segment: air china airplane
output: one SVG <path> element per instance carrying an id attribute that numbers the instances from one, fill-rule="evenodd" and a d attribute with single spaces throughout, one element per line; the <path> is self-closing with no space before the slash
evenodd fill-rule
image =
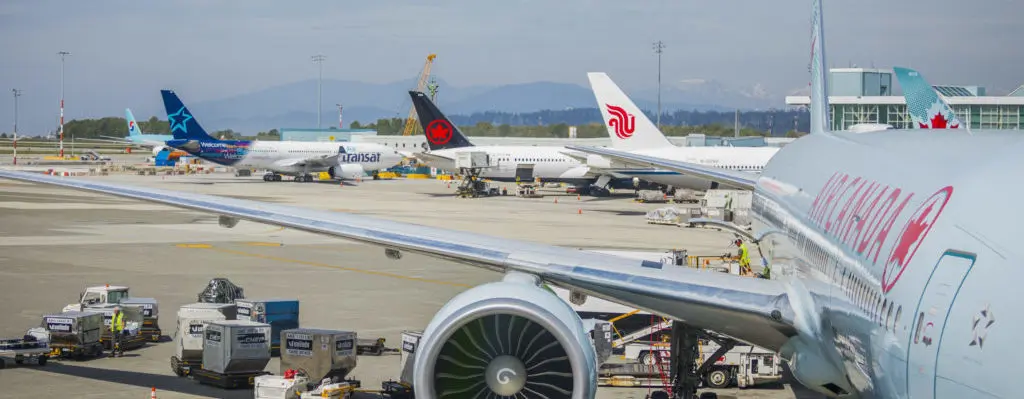
<path id="1" fill-rule="evenodd" d="M 651 121 L 605 73 L 587 73 L 611 140 L 611 148 L 632 153 L 744 172 L 759 173 L 779 149 L 768 147 L 681 147 L 673 145 Z M 606 170 L 626 176 L 639 178 L 670 187 L 703 190 L 717 188 L 717 182 L 674 171 L 614 164 L 605 158 L 592 155 L 585 158 L 586 165 L 598 170 Z"/>
<path id="2" fill-rule="evenodd" d="M 391 259 L 408 251 L 506 273 L 502 281 L 471 288 L 447 302 L 425 329 L 414 360 L 414 384 L 418 397 L 485 395 L 588 399 L 596 397 L 596 355 L 581 321 L 568 304 L 542 287 L 544 282 L 570 289 L 583 298 L 593 296 L 645 310 L 779 352 L 800 383 L 827 396 L 850 398 L 1020 398 L 1017 377 L 1018 332 L 1024 325 L 1024 315 L 1017 310 L 1021 280 L 1016 264 L 1022 254 L 1016 241 L 1024 213 L 1001 182 L 1013 181 L 1024 166 L 1024 137 L 1012 131 L 973 136 L 961 131 L 892 130 L 859 134 L 829 131 L 821 0 L 813 0 L 811 133 L 782 148 L 759 175 L 601 148 L 582 147 L 600 155 L 695 175 L 754 191 L 754 233 L 750 234 L 773 268 L 772 280 L 747 278 L 596 253 L 368 217 L 229 198 L 0 170 L 0 177 L 114 195 L 218 214 L 227 227 L 240 218 L 383 246 Z M 980 207 L 1000 210 L 999 221 L 977 216 Z"/>
<path id="3" fill-rule="evenodd" d="M 221 140 L 208 135 L 173 91 L 161 90 L 162 95 L 174 139 L 165 143 L 208 161 L 231 167 L 263 169 L 269 171 L 264 177 L 264 181 L 282 181 L 281 175 L 295 176 L 295 182 L 313 182 L 312 172 L 327 172 L 334 179 L 352 179 L 363 176 L 368 170 L 376 178 L 377 171 L 396 165 L 404 158 L 393 149 L 375 143 L 355 143 Z"/>

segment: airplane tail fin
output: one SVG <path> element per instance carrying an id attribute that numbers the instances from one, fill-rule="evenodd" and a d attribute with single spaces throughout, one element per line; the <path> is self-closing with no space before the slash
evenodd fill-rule
<path id="1" fill-rule="evenodd" d="M 136 121 L 130 109 L 126 108 L 126 119 L 128 126 L 128 136 L 138 136 L 143 134 L 140 127 L 138 126 Z"/>
<path id="2" fill-rule="evenodd" d="M 908 111 L 911 117 L 914 128 L 925 129 L 955 129 L 960 128 L 962 124 L 948 104 L 923 77 L 918 71 L 909 68 L 895 67 L 893 69 L 904 94 Z"/>
<path id="3" fill-rule="evenodd" d="M 211 136 L 199 125 L 197 121 L 174 92 L 170 90 L 161 90 L 161 93 L 167 114 L 172 136 L 177 140 L 186 140 L 217 141 L 217 139 Z"/>
<path id="4" fill-rule="evenodd" d="M 650 120 L 610 78 L 606 73 L 592 72 L 587 74 L 589 80 L 609 135 L 613 148 L 628 151 L 633 150 L 668 147 L 672 145 L 659 129 Z"/>
<path id="5" fill-rule="evenodd" d="M 430 150 L 437 150 L 454 148 L 469 147 L 474 146 L 461 132 L 436 106 L 424 93 L 416 91 L 409 91 L 414 106 L 427 139 L 427 144 Z"/>
<path id="6" fill-rule="evenodd" d="M 810 111 L 810 134 L 817 134 L 830 132 L 830 114 L 828 98 L 828 85 L 827 78 L 828 72 L 826 60 L 822 8 L 822 0 L 812 0 L 811 62 L 810 67 L 811 76 Z"/>

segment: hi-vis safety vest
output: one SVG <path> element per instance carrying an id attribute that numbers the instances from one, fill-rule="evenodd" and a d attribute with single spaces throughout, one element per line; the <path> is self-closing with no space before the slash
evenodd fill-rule
<path id="1" fill-rule="evenodd" d="M 742 266 L 749 266 L 750 264 L 749 253 L 745 243 L 741 243 L 739 247 L 740 249 L 740 255 L 739 264 Z"/>
<path id="2" fill-rule="evenodd" d="M 124 328 L 123 314 L 124 313 L 120 312 L 113 315 L 111 322 L 110 328 L 111 332 L 121 332 Z"/>

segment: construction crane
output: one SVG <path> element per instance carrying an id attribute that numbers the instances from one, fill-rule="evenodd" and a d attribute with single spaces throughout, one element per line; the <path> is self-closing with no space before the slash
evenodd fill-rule
<path id="1" fill-rule="evenodd" d="M 420 92 L 424 91 L 434 59 L 436 58 L 436 54 L 429 54 L 427 58 L 419 78 L 416 90 Z M 417 116 L 414 105 L 411 105 L 407 120 L 404 127 L 403 134 L 404 136 L 408 136 L 414 134 L 417 120 Z"/>

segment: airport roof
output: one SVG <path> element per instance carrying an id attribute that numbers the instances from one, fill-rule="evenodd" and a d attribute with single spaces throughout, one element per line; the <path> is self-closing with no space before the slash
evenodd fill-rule
<path id="1" fill-rule="evenodd" d="M 876 68 L 858 68 L 830 68 L 830 72 L 837 73 L 884 73 L 891 74 L 893 73 L 892 69 Z"/>
<path id="2" fill-rule="evenodd" d="M 986 96 L 982 97 L 978 96 L 965 97 L 961 96 L 946 97 L 946 101 L 951 105 L 1005 105 L 1024 106 L 1024 96 Z M 904 96 L 829 96 L 829 100 L 830 104 L 847 104 L 851 105 L 858 104 L 901 105 L 906 104 Z M 805 106 L 810 104 L 810 100 L 809 96 L 786 96 L 785 101 L 787 105 L 794 106 Z"/>

